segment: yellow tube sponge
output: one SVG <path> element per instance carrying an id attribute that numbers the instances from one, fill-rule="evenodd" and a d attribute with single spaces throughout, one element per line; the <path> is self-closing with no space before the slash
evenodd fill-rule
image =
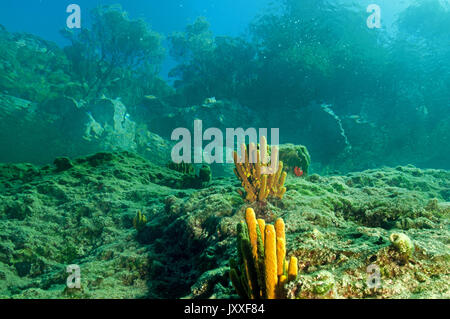
<path id="1" fill-rule="evenodd" d="M 276 245 L 277 265 L 277 275 L 281 277 L 284 273 L 284 269 L 286 252 L 285 243 L 285 239 L 283 238 L 277 237 L 276 240 Z"/>
<path id="2" fill-rule="evenodd" d="M 264 244 L 265 235 L 264 237 L 265 225 L 265 221 L 263 219 L 259 219 L 257 220 L 260 230 L 260 232 L 262 237 L 262 241 Z"/>
<path id="3" fill-rule="evenodd" d="M 263 202 L 267 197 L 268 193 L 267 192 L 267 175 L 263 175 L 261 178 L 261 184 L 259 192 L 259 198 L 258 196 L 259 201 Z"/>
<path id="4" fill-rule="evenodd" d="M 264 245 L 265 253 L 265 274 L 266 294 L 268 299 L 276 299 L 276 289 L 278 280 L 277 271 L 276 241 L 276 236 L 275 229 L 273 225 L 266 225 L 265 230 L 265 241 Z"/>
<path id="5" fill-rule="evenodd" d="M 275 222 L 275 227 L 276 235 L 277 239 L 278 237 L 284 239 L 285 239 L 285 224 L 283 219 L 282 218 L 278 218 Z"/>
<path id="6" fill-rule="evenodd" d="M 278 160 L 278 156 L 274 156 L 274 162 L 276 157 L 277 166 L 272 166 L 276 163 L 269 163 L 269 148 L 264 137 L 261 138 L 263 143 L 258 147 L 267 149 L 259 149 L 254 143 L 250 143 L 248 149 L 245 144 L 241 144 L 241 156 L 234 150 L 233 157 L 235 167 L 234 171 L 237 178 L 241 181 L 241 185 L 244 189 L 245 193 L 241 190 L 237 190 L 243 198 L 249 202 L 254 202 L 256 201 L 265 202 L 269 196 L 273 196 L 282 199 L 286 190 L 284 184 L 286 179 L 287 173 L 283 171 L 283 163 Z M 273 152 L 278 152 L 277 147 L 273 147 Z M 271 168 L 277 168 L 276 172 Z M 263 167 L 264 169 L 265 175 L 262 171 Z"/>
<path id="7" fill-rule="evenodd" d="M 247 208 L 246 211 L 246 221 L 248 228 L 248 230 L 250 241 L 252 248 L 252 254 L 256 261 L 257 259 L 258 261 L 257 246 L 257 231 L 256 227 L 260 227 L 257 223 L 256 216 L 254 210 L 251 208 Z"/>
<path id="8" fill-rule="evenodd" d="M 266 224 L 263 219 L 256 219 L 255 213 L 252 208 L 247 208 L 245 212 L 245 221 L 241 221 L 237 226 L 237 240 L 238 260 L 230 259 L 230 278 L 237 293 L 243 298 L 252 299 L 269 298 L 267 299 L 284 298 L 287 296 L 285 286 L 287 282 L 296 279 L 298 270 L 297 262 L 297 258 L 291 257 L 289 263 L 286 260 L 286 249 L 285 226 L 283 219 L 279 218 L 275 221 L 274 225 Z"/>
<path id="9" fill-rule="evenodd" d="M 286 249 L 285 244 L 285 225 L 283 219 L 279 218 L 275 221 L 276 240 L 277 242 L 277 268 L 278 270 L 277 275 L 280 276 L 284 274 L 285 264 Z"/>
<path id="10" fill-rule="evenodd" d="M 133 219 L 133 225 L 136 230 L 141 231 L 145 226 L 147 222 L 148 221 L 146 216 L 139 210 L 138 211 L 136 215 Z"/>
<path id="11" fill-rule="evenodd" d="M 277 290 L 277 294 L 278 298 L 281 298 L 285 296 L 284 289 L 285 284 L 287 283 L 287 277 L 284 275 L 283 275 L 279 277 L 279 280 Z"/>
<path id="12" fill-rule="evenodd" d="M 292 256 L 290 259 L 289 263 L 288 274 L 288 281 L 291 281 L 296 279 L 298 274 L 298 262 L 297 258 Z"/>

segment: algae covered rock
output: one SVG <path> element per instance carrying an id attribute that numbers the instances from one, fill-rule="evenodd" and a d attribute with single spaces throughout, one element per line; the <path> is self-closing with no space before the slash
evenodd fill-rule
<path id="1" fill-rule="evenodd" d="M 219 267 L 221 268 L 214 269 L 206 272 L 202 274 L 195 284 L 191 288 L 191 293 L 189 297 L 194 298 L 203 298 L 209 294 L 211 294 L 214 288 L 219 285 L 227 285 L 228 279 L 228 267 Z"/>
<path id="2" fill-rule="evenodd" d="M 305 175 L 307 175 L 309 171 L 309 167 L 311 163 L 311 158 L 307 149 L 306 146 L 300 145 L 288 144 L 284 144 L 279 146 L 279 157 L 281 161 L 282 161 L 287 172 L 293 172 L 295 167 L 301 168 Z"/>
<path id="3" fill-rule="evenodd" d="M 184 163 L 184 162 L 177 164 L 178 163 L 168 162 L 167 167 L 182 174 L 183 174 L 183 187 L 186 188 L 197 188 L 197 189 L 205 187 L 209 184 L 212 179 L 212 174 L 210 166 L 205 164 L 198 169 L 198 173 L 195 172 L 196 170 L 195 166 L 191 163 Z"/>
<path id="4" fill-rule="evenodd" d="M 236 226 L 244 217 L 245 203 L 236 192 L 235 178 L 212 179 L 206 189 L 184 188 L 183 174 L 152 162 L 132 152 L 103 152 L 74 159 L 60 160 L 63 168 L 69 160 L 73 168 L 59 171 L 48 166 L 40 168 L 30 164 L 0 164 L 0 295 L 15 298 L 181 298 L 187 296 L 194 298 L 233 298 L 235 293 L 228 276 L 228 261 L 236 254 Z M 318 176 L 312 179 L 289 176 L 286 181 L 287 191 L 282 201 L 255 207 L 269 223 L 280 216 L 285 221 L 286 251 L 298 260 L 299 277 L 288 285 L 288 298 L 449 298 L 448 200 L 448 175 L 446 171 L 384 168 L 340 176 Z M 78 264 L 81 270 L 83 290 L 69 295 L 64 284 L 67 277 L 65 271 L 67 264 Z M 373 264 L 379 267 L 381 289 L 367 289 L 368 266 Z M 148 220 L 137 235 L 132 221 L 140 209 Z M 414 226 L 402 228 L 402 234 L 415 241 L 413 245 L 393 227 L 403 218 L 408 218 Z M 402 182 L 392 186 L 393 180 Z"/>
<path id="5" fill-rule="evenodd" d="M 414 245 L 411 239 L 406 235 L 402 233 L 392 233 L 389 238 L 393 246 L 401 255 L 406 261 L 413 254 L 414 250 Z"/>
<path id="6" fill-rule="evenodd" d="M 210 167 L 207 165 L 202 165 L 202 166 L 199 170 L 198 176 L 201 182 L 204 183 L 208 183 L 211 181 L 212 177 L 212 173 Z"/>
<path id="7" fill-rule="evenodd" d="M 12 95 L 36 102 L 40 102 L 64 94 L 67 88 L 65 84 L 69 83 L 72 77 L 69 71 L 69 62 L 63 50 L 56 44 L 31 34 L 21 33 L 10 33 L 2 27 L 0 34 L 0 91 L 7 91 Z"/>
<path id="8" fill-rule="evenodd" d="M 56 158 L 54 161 L 54 165 L 56 166 L 56 170 L 57 172 L 61 172 L 69 169 L 73 167 L 73 165 L 68 157 L 61 157 L 60 158 Z"/>
<path id="9" fill-rule="evenodd" d="M 333 275 L 330 272 L 326 271 L 321 271 L 314 277 L 314 281 L 312 285 L 312 289 L 314 293 L 320 295 L 324 295 L 328 293 L 333 289 L 334 285 L 335 284 Z"/>
<path id="10" fill-rule="evenodd" d="M 333 274 L 329 271 L 323 270 L 310 274 L 304 274 L 299 276 L 298 280 L 287 284 L 286 290 L 287 288 L 287 295 L 288 299 L 305 299 L 318 298 L 323 299 L 336 297 L 335 287 L 336 285 L 336 280 Z"/>

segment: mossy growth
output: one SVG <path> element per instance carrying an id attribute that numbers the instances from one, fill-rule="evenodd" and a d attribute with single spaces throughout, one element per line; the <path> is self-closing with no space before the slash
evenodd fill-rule
<path id="1" fill-rule="evenodd" d="M 316 279 L 312 286 L 313 286 L 313 292 L 316 294 L 320 295 L 324 295 L 331 291 L 333 288 L 335 283 L 333 275 L 329 272 L 324 270 L 318 273 L 315 279 Z"/>
<path id="2" fill-rule="evenodd" d="M 197 189 L 205 187 L 211 182 L 212 178 L 212 174 L 210 166 L 205 164 L 200 167 L 197 175 L 195 172 L 195 166 L 191 163 L 186 163 L 184 162 L 178 163 L 171 162 L 167 164 L 168 168 L 176 171 L 183 174 L 182 180 L 183 180 L 182 184 L 184 188 L 192 188 Z"/>
<path id="3" fill-rule="evenodd" d="M 279 155 L 280 161 L 282 161 L 287 172 L 294 172 L 294 168 L 297 167 L 301 169 L 306 176 L 309 171 L 309 167 L 311 163 L 311 158 L 306 146 L 300 145 L 288 144 L 284 144 L 286 145 L 281 145 L 279 151 Z"/>
<path id="4" fill-rule="evenodd" d="M 56 166 L 56 171 L 59 172 L 65 171 L 73 167 L 73 165 L 68 157 L 60 157 L 60 158 L 56 158 L 54 161 L 54 165 Z"/>
<path id="5" fill-rule="evenodd" d="M 184 174 L 193 175 L 195 174 L 195 169 L 193 164 L 191 163 L 187 163 L 183 162 L 179 163 L 169 162 L 167 165 L 168 168 Z"/>

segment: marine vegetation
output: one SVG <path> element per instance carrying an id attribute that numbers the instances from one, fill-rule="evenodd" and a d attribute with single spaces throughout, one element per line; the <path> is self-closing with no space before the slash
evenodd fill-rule
<path id="1" fill-rule="evenodd" d="M 242 153 L 241 158 L 235 150 L 233 156 L 235 166 L 234 173 L 241 182 L 241 184 L 245 192 L 240 189 L 238 191 L 242 198 L 249 202 L 253 202 L 257 201 L 261 202 L 265 202 L 269 196 L 274 196 L 280 199 L 282 199 L 286 191 L 284 184 L 286 179 L 287 173 L 283 171 L 283 162 L 278 160 L 278 168 L 275 172 L 267 173 L 262 172 L 263 168 L 269 169 L 267 152 L 262 152 L 255 144 L 250 143 L 248 148 L 244 143 L 241 147 Z M 268 145 L 263 135 L 261 145 Z M 265 161 L 263 155 L 267 157 Z M 276 149 L 272 150 L 278 152 L 279 151 Z"/>
<path id="2" fill-rule="evenodd" d="M 306 146 L 303 145 L 285 144 L 280 146 L 279 155 L 280 159 L 284 164 L 286 171 L 291 172 L 297 167 L 299 169 L 306 175 L 308 174 L 310 163 L 311 165 L 311 158 Z"/>
<path id="3" fill-rule="evenodd" d="M 245 216 L 245 222 L 241 221 L 237 226 L 237 240 L 238 260 L 230 259 L 230 278 L 232 283 L 240 297 L 248 299 L 280 299 L 286 297 L 285 284 L 296 279 L 298 271 L 297 258 L 292 256 L 288 263 L 286 260 L 286 250 L 285 227 L 284 221 L 280 218 L 275 221 L 275 225 L 266 224 L 263 219 L 256 219 L 255 213 L 252 208 L 247 208 Z"/>
<path id="4" fill-rule="evenodd" d="M 151 30 L 143 19 L 133 20 L 128 17 L 127 13 L 123 11 L 120 5 L 100 6 L 91 13 L 92 25 L 91 29 L 83 28 L 78 33 L 67 28 L 61 32 L 72 44 L 64 49 L 71 62 L 71 69 L 84 89 L 82 98 L 87 99 L 99 97 L 103 94 L 115 95 L 120 90 L 122 98 L 131 98 L 123 95 L 126 91 L 142 97 L 158 84 L 158 74 L 160 65 L 164 56 L 164 49 L 161 43 L 162 39 L 161 35 Z"/>
<path id="5" fill-rule="evenodd" d="M 7 92 L 13 96 L 37 102 L 41 102 L 59 95 L 68 93 L 74 85 L 70 69 L 70 62 L 63 50 L 54 43 L 50 42 L 31 34 L 18 34 L 10 33 L 0 24 L 0 92 Z"/>
<path id="6" fill-rule="evenodd" d="M 83 291 L 76 293 L 79 298 L 229 298 L 237 295 L 230 281 L 230 258 L 236 258 L 235 268 L 241 269 L 236 253 L 236 227 L 248 207 L 236 192 L 235 177 L 215 178 L 207 189 L 182 189 L 182 177 L 180 173 L 130 152 L 114 152 L 71 158 L 72 168 L 60 171 L 54 165 L 0 164 L 0 271 L 0 297 L 5 298 L 66 298 L 65 284 L 60 278 L 68 264 L 77 263 L 83 270 Z M 281 215 L 286 225 L 286 255 L 298 258 L 298 279 L 285 285 L 289 298 L 449 298 L 449 258 L 450 174 L 447 170 L 421 169 L 411 166 L 398 166 L 342 175 L 324 176 L 313 174 L 305 178 L 289 178 L 286 182 L 287 192 L 279 206 L 268 204 L 276 217 Z M 414 242 L 414 251 L 407 264 L 389 238 L 392 233 L 404 233 Z M 367 268 L 371 263 L 380 267 L 382 289 L 368 290 L 366 286 Z M 139 209 L 149 221 L 137 235 L 132 221 Z"/>
<path id="7" fill-rule="evenodd" d="M 187 25 L 184 31 L 171 33 L 168 38 L 171 57 L 179 63 L 169 74 L 175 81 L 174 85 L 185 103 L 192 104 L 200 104 L 213 96 L 217 99 L 227 99 L 240 95 L 249 89 L 248 85 L 252 82 L 253 72 L 253 63 L 256 52 L 255 46 L 238 37 L 220 36 L 215 37 L 210 28 L 210 24 L 205 17 L 199 17 L 191 24 Z"/>
<path id="8" fill-rule="evenodd" d="M 140 211 L 142 210 L 138 210 L 135 217 L 133 219 L 133 224 L 134 228 L 138 231 L 140 231 L 144 228 L 148 221 L 146 216 Z"/>
<path id="9" fill-rule="evenodd" d="M 170 161 L 167 165 L 167 167 L 171 169 L 179 172 L 185 174 L 191 175 L 195 174 L 195 168 L 193 164 L 191 163 L 184 163 L 186 162 L 177 163 Z"/>
<path id="10" fill-rule="evenodd" d="M 187 163 L 183 162 L 179 163 L 175 163 L 171 161 L 166 166 L 171 169 L 179 172 L 183 174 L 183 186 L 187 188 L 200 188 L 204 187 L 208 185 L 212 178 L 212 173 L 209 165 L 203 164 L 198 170 L 198 174 L 195 173 L 195 166 L 191 163 Z"/>
<path id="11" fill-rule="evenodd" d="M 172 72 L 180 98 L 184 103 L 199 104 L 206 98 L 214 96 L 218 99 L 235 100 L 266 117 L 264 126 L 281 127 L 287 136 L 286 142 L 294 143 L 298 141 L 307 146 L 314 160 L 346 172 L 371 168 L 378 164 L 395 166 L 399 157 L 404 160 L 401 165 L 429 163 L 428 167 L 446 167 L 450 166 L 449 152 L 443 152 L 439 142 L 450 138 L 448 110 L 449 80 L 449 46 L 443 46 L 449 39 L 448 7 L 438 0 L 429 0 L 411 5 L 400 14 L 394 26 L 398 30 L 395 37 L 381 30 L 374 32 L 363 23 L 367 18 L 365 9 L 349 2 L 337 5 L 331 0 L 281 0 L 279 10 L 260 15 L 249 27 L 249 37 L 230 37 L 214 36 L 206 19 L 199 19 L 185 29 L 169 37 L 171 48 L 170 53 L 179 63 Z M 333 112 L 341 122 L 329 115 L 330 108 L 322 108 L 321 105 L 332 105 Z M 371 147 L 366 147 L 369 140 Z M 341 129 L 345 129 L 344 137 Z"/>

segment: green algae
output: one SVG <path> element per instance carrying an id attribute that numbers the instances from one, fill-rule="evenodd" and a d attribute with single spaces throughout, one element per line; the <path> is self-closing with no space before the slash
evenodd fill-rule
<path id="1" fill-rule="evenodd" d="M 0 295 L 6 298 L 236 298 L 235 293 L 228 279 L 228 259 L 234 255 L 236 225 L 243 218 L 246 205 L 236 192 L 238 186 L 233 178 L 214 178 L 208 187 L 201 189 L 186 189 L 183 184 L 183 174 L 152 163 L 130 152 L 102 153 L 70 160 L 72 167 L 62 170 L 55 166 L 38 167 L 27 164 L 0 164 L 1 193 L 0 197 Z M 296 256 L 299 261 L 299 280 L 291 285 L 291 298 L 449 298 L 449 254 L 448 241 L 450 237 L 448 195 L 450 173 L 442 170 L 421 170 L 411 167 L 374 169 L 342 176 L 326 176 L 312 175 L 307 178 L 289 176 L 286 182 L 287 191 L 283 201 L 273 200 L 264 205 L 253 205 L 258 216 L 270 221 L 279 216 L 285 220 L 288 256 Z M 82 290 L 66 289 L 66 268 L 71 263 L 81 267 Z M 414 242 L 414 248 L 406 253 L 390 243 L 391 233 L 403 233 Z M 367 267 L 373 263 L 379 267 L 382 287 L 374 290 L 367 287 Z M 138 232 L 132 225 L 138 209 L 143 211 L 149 221 Z"/>

